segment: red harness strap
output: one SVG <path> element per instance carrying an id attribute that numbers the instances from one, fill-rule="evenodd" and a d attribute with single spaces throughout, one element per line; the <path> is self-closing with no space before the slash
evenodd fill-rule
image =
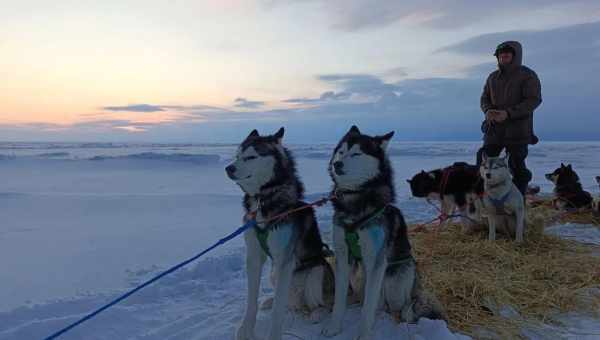
<path id="1" fill-rule="evenodd" d="M 446 187 L 448 183 L 449 177 L 451 172 L 453 172 L 452 166 L 447 168 L 445 168 L 442 173 L 442 180 L 440 186 L 440 195 L 443 200 L 443 195 L 446 189 Z"/>
<path id="2" fill-rule="evenodd" d="M 294 213 L 313 207 L 319 207 L 323 205 L 332 200 L 332 197 L 325 197 L 315 201 L 307 204 L 297 208 L 289 210 L 261 221 L 257 221 L 257 223 L 266 224 L 282 219 Z M 258 211 L 253 211 L 245 214 L 245 219 L 255 219 Z"/>

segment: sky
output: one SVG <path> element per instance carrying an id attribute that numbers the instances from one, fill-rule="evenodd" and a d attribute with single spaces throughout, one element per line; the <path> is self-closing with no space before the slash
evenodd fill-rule
<path id="1" fill-rule="evenodd" d="M 510 0 L 493 2 L 470 0 L 437 1 L 357 0 L 267 0 L 163 1 L 145 0 L 63 1 L 0 1 L 0 141 L 239 142 L 253 128 L 268 134 L 285 125 L 287 139 L 293 142 L 333 142 L 353 124 L 373 134 L 396 130 L 395 140 L 477 140 L 481 138 L 479 100 L 485 77 L 495 69 L 494 46 L 505 40 L 520 40 L 524 47 L 524 63 L 536 71 L 542 81 L 543 105 L 535 112 L 535 129 L 542 140 L 600 140 L 600 1 Z"/>

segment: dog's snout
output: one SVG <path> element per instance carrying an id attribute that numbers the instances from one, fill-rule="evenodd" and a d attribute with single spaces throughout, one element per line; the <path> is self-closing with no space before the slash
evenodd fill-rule
<path id="1" fill-rule="evenodd" d="M 233 164 L 228 166 L 225 169 L 228 174 L 233 174 L 237 170 L 236 168 Z"/>
<path id="2" fill-rule="evenodd" d="M 486 177 L 487 179 L 491 179 L 492 176 L 491 173 L 486 173 Z"/>
<path id="3" fill-rule="evenodd" d="M 339 171 L 339 170 L 343 169 L 344 165 L 344 163 L 340 161 L 337 161 L 333 163 L 334 169 Z"/>

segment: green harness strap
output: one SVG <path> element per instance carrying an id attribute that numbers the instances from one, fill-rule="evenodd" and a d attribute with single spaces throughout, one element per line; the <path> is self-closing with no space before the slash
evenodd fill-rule
<path id="1" fill-rule="evenodd" d="M 362 261 L 362 253 L 360 243 L 359 244 L 360 237 L 356 230 L 350 231 L 344 229 L 345 235 L 345 241 L 347 245 L 348 251 L 348 260 L 350 264 L 353 259 L 357 261 Z M 385 206 L 377 211 L 371 216 L 363 222 L 361 224 L 358 229 L 363 229 L 364 226 L 368 226 L 369 223 L 375 219 L 380 217 L 384 212 L 387 206 Z"/>
<path id="2" fill-rule="evenodd" d="M 362 261 L 362 255 L 361 248 L 359 242 L 360 237 L 356 231 L 345 231 L 345 241 L 347 245 L 348 249 L 348 260 L 350 264 L 353 259 L 357 261 Z"/>
<path id="3" fill-rule="evenodd" d="M 268 245 L 268 238 L 270 233 L 270 229 L 268 228 L 262 229 L 258 227 L 254 228 L 256 235 L 257 239 L 263 251 L 271 258 L 272 258 Z"/>

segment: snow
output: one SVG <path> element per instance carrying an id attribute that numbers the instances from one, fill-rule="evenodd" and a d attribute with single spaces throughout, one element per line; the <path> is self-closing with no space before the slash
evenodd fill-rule
<path id="1" fill-rule="evenodd" d="M 597 226 L 568 223 L 561 225 L 555 225 L 551 226 L 546 229 L 546 233 L 558 236 L 562 238 L 569 239 L 579 242 L 589 244 L 600 245 L 600 230 Z"/>
<path id="2" fill-rule="evenodd" d="M 40 339 L 168 267 L 194 255 L 239 226 L 242 214 L 240 190 L 224 175 L 223 168 L 235 150 L 236 145 L 78 143 L 0 143 L 0 175 L 4 180 L 0 187 L 0 268 L 0 339 Z M 60 339 L 231 339 L 242 316 L 246 296 L 243 241 L 237 239 L 211 253 L 209 257 L 167 277 L 72 331 Z M 456 161 L 473 161 L 478 143 L 393 143 L 390 150 L 395 170 L 399 205 L 410 222 L 431 219 L 436 212 L 421 200 L 411 199 L 405 181 L 417 171 L 447 165 Z M 532 148 L 529 163 L 535 174 L 534 181 L 548 193 L 552 185 L 542 177 L 563 161 L 574 163 L 586 189 L 597 195 L 598 188 L 593 178 L 600 173 L 600 159 L 588 156 L 600 151 L 600 143 L 547 143 Z M 293 145 L 294 150 L 310 201 L 320 197 L 329 190 L 331 184 L 326 172 L 331 145 Z M 397 324 L 384 314 L 377 320 L 377 339 L 466 339 L 448 331 L 444 323 L 423 319 L 416 325 Z M 320 339 L 321 324 L 311 324 L 298 315 L 288 314 L 285 339 Z M 590 226 L 556 225 L 548 231 L 581 242 L 600 244 L 599 229 Z M 600 334 L 598 319 L 583 315 L 563 316 L 561 332 Z M 360 310 L 355 306 L 349 309 L 344 333 L 333 339 L 353 339 Z M 331 206 L 316 211 L 326 241 L 330 238 Z M 258 332 L 264 334 L 268 325 L 269 311 L 259 314 Z M 262 298 L 272 294 L 265 272 Z"/>

